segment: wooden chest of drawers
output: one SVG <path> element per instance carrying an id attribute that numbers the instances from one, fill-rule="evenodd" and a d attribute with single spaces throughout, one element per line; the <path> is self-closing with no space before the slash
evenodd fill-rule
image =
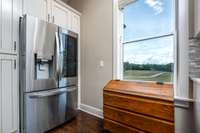
<path id="1" fill-rule="evenodd" d="M 174 115 L 173 96 L 172 85 L 159 85 L 152 83 L 138 83 L 123 81 L 113 81 L 115 80 L 109 82 L 104 89 L 104 128 L 114 133 L 144 133 L 148 132 L 149 133 L 174 133 Z"/>

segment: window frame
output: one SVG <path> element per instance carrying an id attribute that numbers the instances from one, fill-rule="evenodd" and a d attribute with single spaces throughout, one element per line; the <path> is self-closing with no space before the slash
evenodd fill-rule
<path id="1" fill-rule="evenodd" d="M 177 4 L 176 0 L 172 0 L 172 8 L 173 12 L 172 17 L 174 17 L 175 18 L 173 22 L 172 22 L 174 25 L 174 31 L 171 32 L 173 33 L 168 33 L 161 35 L 157 35 L 139 39 L 132 40 L 127 42 L 122 42 L 123 34 L 120 33 L 120 13 L 122 13 L 123 14 L 120 8 L 119 7 L 118 2 L 117 0 L 113 0 L 113 34 L 114 32 L 113 37 L 113 79 L 116 79 L 126 81 L 133 81 L 145 83 L 146 82 L 156 83 L 156 81 L 152 81 L 136 80 L 128 80 L 123 78 L 124 76 L 123 70 L 124 56 L 123 58 L 124 52 L 123 45 L 129 43 L 138 42 L 148 40 L 163 38 L 165 37 L 172 36 L 174 37 L 174 50 L 173 48 L 174 56 L 174 62 L 173 77 L 173 81 L 171 82 L 162 82 L 165 84 L 171 84 L 175 85 L 177 81 L 177 70 L 178 60 L 177 53 L 178 55 L 177 48 L 178 50 L 177 29 L 177 12 L 176 8 Z"/>
<path id="2" fill-rule="evenodd" d="M 173 37 L 174 39 L 173 38 L 174 42 L 173 45 L 175 45 L 175 34 L 173 33 L 167 33 L 169 34 L 165 34 L 158 36 L 154 36 L 145 38 L 139 39 L 134 40 L 125 42 L 121 44 L 123 48 L 121 49 L 123 49 L 122 54 L 123 55 L 122 58 L 123 58 L 122 61 L 122 68 L 123 66 L 124 61 L 125 63 L 124 58 L 124 45 L 132 43 L 135 43 L 147 41 L 157 39 L 168 37 Z M 131 81 L 144 82 L 160 83 L 165 84 L 173 84 L 174 82 L 174 80 L 171 81 L 173 82 L 164 82 L 154 81 L 148 80 L 150 81 L 146 80 L 148 81 L 144 80 L 140 80 L 134 79 L 136 80 L 130 80 L 124 79 L 124 74 L 122 71 L 122 76 L 121 80 L 127 81 Z M 173 77 L 176 76 L 174 74 L 175 66 L 173 69 Z M 175 57 L 174 60 L 173 64 L 175 65 Z M 173 51 L 175 50 L 173 47 Z M 173 79 L 175 78 L 173 78 L 171 78 Z"/>

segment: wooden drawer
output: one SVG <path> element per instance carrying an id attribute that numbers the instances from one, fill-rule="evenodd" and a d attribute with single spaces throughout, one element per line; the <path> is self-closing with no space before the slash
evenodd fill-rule
<path id="1" fill-rule="evenodd" d="M 118 122 L 114 122 L 114 121 L 108 119 L 104 119 L 104 129 L 106 129 L 112 132 L 113 133 L 145 133 L 145 132 L 135 129 L 119 123 Z"/>
<path id="2" fill-rule="evenodd" d="M 142 114 L 169 121 L 174 121 L 174 111 L 173 102 L 168 101 L 156 100 L 145 98 L 140 97 L 136 96 L 132 96 L 121 94 L 113 93 L 104 91 L 104 105 L 106 105 L 119 108 L 125 110 L 127 110 L 133 112 Z"/>
<path id="3" fill-rule="evenodd" d="M 142 115 L 130 112 L 115 108 L 104 105 L 104 117 L 105 119 L 109 119 L 117 122 L 131 127 L 134 128 L 148 132 L 153 133 L 173 133 L 174 131 L 174 125 L 172 122 L 168 122 L 163 120 L 161 120 L 147 116 Z"/>

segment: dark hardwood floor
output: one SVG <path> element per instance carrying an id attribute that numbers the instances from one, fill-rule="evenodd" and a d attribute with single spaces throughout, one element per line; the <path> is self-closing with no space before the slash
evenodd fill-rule
<path id="1" fill-rule="evenodd" d="M 67 123 L 53 130 L 48 132 L 49 133 L 109 133 L 105 131 L 104 132 L 103 125 L 103 120 L 91 115 L 81 111 L 79 111 L 78 116 L 74 119 Z"/>

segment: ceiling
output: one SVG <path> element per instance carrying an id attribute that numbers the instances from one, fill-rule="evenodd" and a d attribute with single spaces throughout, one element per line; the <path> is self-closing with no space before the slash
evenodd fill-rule
<path id="1" fill-rule="evenodd" d="M 61 0 L 64 1 L 66 3 L 67 3 L 72 0 Z"/>

